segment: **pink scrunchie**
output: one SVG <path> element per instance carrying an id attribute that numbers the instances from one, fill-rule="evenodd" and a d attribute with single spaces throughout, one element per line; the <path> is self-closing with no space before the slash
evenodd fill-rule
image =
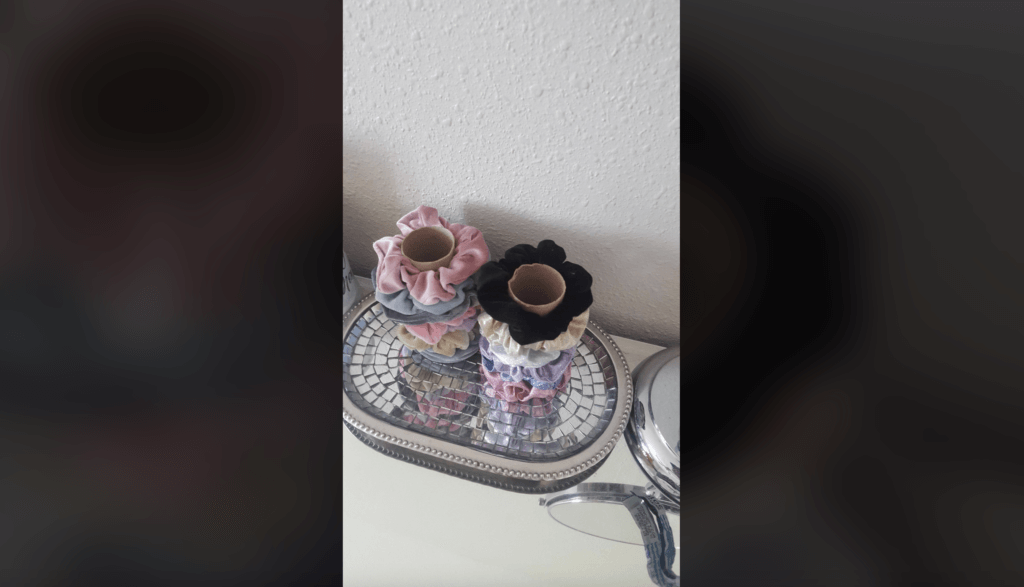
<path id="1" fill-rule="evenodd" d="M 417 337 L 432 345 L 436 345 L 447 332 L 458 330 L 470 331 L 476 325 L 476 317 L 477 307 L 471 306 L 463 315 L 453 320 L 445 322 L 429 323 L 418 325 L 405 325 L 407 330 Z"/>
<path id="2" fill-rule="evenodd" d="M 558 384 L 554 389 L 547 390 L 535 388 L 524 382 L 506 382 L 501 378 L 500 373 L 488 371 L 481 364 L 480 371 L 486 380 L 485 393 L 489 396 L 508 402 L 524 402 L 535 398 L 540 399 L 552 398 L 556 393 L 565 390 L 570 380 L 572 370 L 571 365 L 566 370 Z"/>
<path id="3" fill-rule="evenodd" d="M 379 259 L 376 275 L 377 290 L 388 295 L 408 288 L 411 295 L 422 304 L 428 305 L 450 300 L 457 294 L 456 286 L 472 276 L 489 258 L 489 251 L 479 230 L 473 227 L 452 223 L 438 216 L 437 209 L 422 205 L 415 210 L 407 214 L 396 223 L 402 234 L 377 240 L 373 245 Z M 415 268 L 401 252 L 401 246 L 405 237 L 414 230 L 428 226 L 442 226 L 452 233 L 456 241 L 455 254 L 448 267 L 422 272 Z"/>

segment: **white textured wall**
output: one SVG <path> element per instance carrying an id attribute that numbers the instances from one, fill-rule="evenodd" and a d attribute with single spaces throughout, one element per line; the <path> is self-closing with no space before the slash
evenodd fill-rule
<path id="1" fill-rule="evenodd" d="M 642 1 L 344 0 L 344 245 L 355 272 L 366 276 L 377 260 L 370 244 L 380 237 L 398 233 L 394 220 L 422 203 L 437 207 L 443 217 L 480 228 L 495 258 L 512 245 L 552 238 L 595 277 L 592 319 L 612 333 L 662 345 L 679 342 L 679 4 L 674 0 Z"/>

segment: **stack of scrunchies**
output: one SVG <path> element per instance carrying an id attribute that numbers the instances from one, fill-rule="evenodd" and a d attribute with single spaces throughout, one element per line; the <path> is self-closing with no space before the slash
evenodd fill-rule
<path id="1" fill-rule="evenodd" d="M 422 205 L 398 220 L 399 235 L 380 239 L 373 244 L 379 264 L 370 272 L 376 299 L 382 306 L 385 316 L 398 324 L 397 337 L 409 349 L 420 353 L 437 363 L 455 363 L 471 357 L 477 350 L 478 331 L 475 327 L 479 308 L 474 305 L 474 273 L 489 260 L 489 251 L 479 230 L 472 227 L 450 222 L 438 216 L 436 208 Z M 410 251 L 405 239 L 416 240 L 415 251 Z M 436 247 L 449 238 L 448 250 Z"/>
<path id="2" fill-rule="evenodd" d="M 511 403 L 551 398 L 568 386 L 577 345 L 586 327 L 593 298 L 591 292 L 592 279 L 589 273 L 578 265 L 567 262 L 564 250 L 551 240 L 544 240 L 536 247 L 525 244 L 517 245 L 507 250 L 503 259 L 483 265 L 477 275 L 477 297 L 482 308 L 478 321 L 480 329 L 481 374 L 485 383 L 485 393 L 489 396 Z M 526 283 L 533 275 L 539 280 L 561 278 L 562 296 L 555 299 L 524 299 L 545 288 Z M 558 273 L 556 277 L 552 271 L 538 266 L 543 264 Z M 519 289 L 520 297 L 514 294 L 512 289 Z"/>

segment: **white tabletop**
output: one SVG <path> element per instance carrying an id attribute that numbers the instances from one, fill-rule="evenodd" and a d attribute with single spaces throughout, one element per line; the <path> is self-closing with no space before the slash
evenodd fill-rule
<path id="1" fill-rule="evenodd" d="M 539 504 L 539 496 L 513 493 L 459 479 L 383 456 L 346 432 L 343 443 L 343 584 L 353 587 L 431 587 L 552 585 L 559 587 L 582 586 L 645 587 L 652 584 L 648 576 L 643 548 L 592 537 L 557 524 Z M 648 481 L 632 458 L 624 440 L 619 442 L 604 465 L 587 482 L 613 482 L 645 486 Z M 612 335 L 631 368 L 661 347 Z M 364 292 L 370 291 L 369 279 L 355 278 Z M 679 527 L 674 525 L 676 543 L 680 544 Z M 670 515 L 673 525 L 679 518 Z M 678 556 L 674 568 L 679 573 Z"/>

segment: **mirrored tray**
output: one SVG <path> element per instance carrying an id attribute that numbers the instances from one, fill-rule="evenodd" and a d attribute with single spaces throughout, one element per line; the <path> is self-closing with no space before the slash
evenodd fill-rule
<path id="1" fill-rule="evenodd" d="M 379 450 L 410 461 L 429 459 L 431 464 L 416 463 L 453 474 L 452 465 L 462 473 L 488 475 L 473 480 L 521 492 L 547 492 L 578 483 L 596 471 L 623 433 L 632 401 L 632 385 L 624 358 L 612 340 L 595 325 L 589 322 L 572 363 L 569 386 L 553 398 L 517 404 L 498 400 L 480 375 L 480 352 L 454 364 L 437 363 L 405 348 L 395 335 L 398 325 L 389 320 L 371 293 L 348 315 L 344 351 L 344 392 L 353 409 L 346 411 L 346 423 L 359 439 Z M 408 446 L 410 438 L 420 450 Z"/>

